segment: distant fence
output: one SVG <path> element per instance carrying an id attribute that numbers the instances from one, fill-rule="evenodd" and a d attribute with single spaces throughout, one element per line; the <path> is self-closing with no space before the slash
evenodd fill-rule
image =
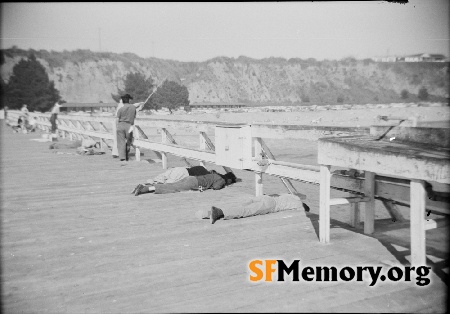
<path id="1" fill-rule="evenodd" d="M 189 164 L 188 159 L 199 161 L 203 166 L 204 162 L 223 166 L 227 172 L 234 168 L 255 172 L 255 195 L 263 195 L 263 174 L 270 175 L 279 178 L 290 193 L 299 194 L 290 180 L 318 185 L 320 184 L 320 170 L 319 166 L 306 165 L 277 160 L 265 143 L 263 139 L 294 139 L 309 138 L 312 131 L 322 135 L 369 134 L 369 128 L 351 128 L 347 127 L 300 125 L 246 124 L 221 123 L 205 121 L 200 122 L 150 118 L 137 118 L 135 122 L 135 139 L 133 144 L 136 150 L 136 160 L 140 161 L 140 149 L 148 149 L 153 151 L 161 158 L 163 170 L 167 168 L 167 153 L 183 158 Z M 100 142 L 104 149 L 116 150 L 116 119 L 112 117 L 88 116 L 59 114 L 57 122 L 59 136 L 72 140 L 90 138 Z M 410 193 L 409 180 L 398 179 L 381 176 L 376 176 L 375 197 L 383 202 L 391 214 L 395 204 L 410 206 Z M 364 178 L 355 177 L 343 174 L 333 174 L 331 181 L 331 188 L 354 194 L 364 194 Z M 187 129 L 198 134 L 198 148 L 187 147 L 178 144 L 168 129 Z M 36 117 L 38 126 L 41 130 L 49 131 L 51 127 L 50 114 L 30 113 L 31 118 Z M 427 200 L 427 209 L 439 214 L 450 214 L 448 204 Z M 151 141 L 142 129 L 157 128 L 161 136 L 161 142 Z M 243 155 L 240 159 L 230 154 L 232 160 L 227 161 L 227 154 L 232 153 L 233 147 L 243 144 Z M 230 129 L 229 133 L 219 133 L 226 136 L 222 138 L 215 133 L 215 145 L 206 134 L 213 129 L 216 133 L 217 129 Z M 8 113 L 9 124 L 16 124 L 21 111 L 11 110 Z M 241 142 L 235 142 L 233 138 L 228 144 L 223 142 L 237 130 L 241 132 L 234 138 Z"/>

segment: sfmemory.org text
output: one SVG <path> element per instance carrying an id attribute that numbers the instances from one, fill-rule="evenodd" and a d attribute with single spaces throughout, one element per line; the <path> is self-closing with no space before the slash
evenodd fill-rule
<path id="1" fill-rule="evenodd" d="M 427 286 L 430 282 L 429 275 L 431 267 L 423 266 L 416 267 L 410 266 L 399 267 L 395 266 L 389 268 L 382 274 L 382 266 L 347 266 L 339 269 L 333 266 L 308 266 L 300 268 L 299 260 L 294 260 L 289 266 L 282 260 L 252 260 L 248 266 L 251 273 L 249 277 L 250 281 L 255 282 L 263 280 L 267 282 L 278 281 L 285 281 L 285 275 L 292 276 L 291 281 L 301 281 L 309 282 L 314 281 L 318 282 L 355 281 L 370 281 L 370 286 L 374 286 L 379 280 L 384 281 L 388 280 L 393 282 L 406 281 L 404 282 L 415 280 L 416 285 L 421 286 Z M 276 280 L 273 275 L 276 271 Z"/>

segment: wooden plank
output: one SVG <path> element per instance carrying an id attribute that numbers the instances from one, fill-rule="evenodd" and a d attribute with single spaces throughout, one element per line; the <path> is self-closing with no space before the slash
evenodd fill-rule
<path id="1" fill-rule="evenodd" d="M 335 166 L 351 168 L 366 171 L 370 171 L 381 174 L 407 178 L 408 179 L 417 179 L 431 181 L 448 184 L 450 183 L 450 172 L 449 153 L 448 149 L 444 149 L 437 147 L 433 149 L 426 145 L 421 145 L 417 144 L 413 145 L 387 141 L 377 141 L 372 137 L 368 136 L 364 137 L 348 136 L 350 137 L 330 138 L 323 138 L 318 140 L 318 162 L 322 164 L 329 164 Z M 333 151 L 333 155 L 328 153 Z"/>

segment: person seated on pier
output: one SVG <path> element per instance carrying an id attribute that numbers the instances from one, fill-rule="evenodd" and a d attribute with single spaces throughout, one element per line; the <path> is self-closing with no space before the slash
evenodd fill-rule
<path id="1" fill-rule="evenodd" d="M 32 117 L 34 118 L 30 119 L 29 123 L 26 127 L 26 129 L 30 132 L 34 132 L 36 131 L 37 123 L 37 119 L 36 117 Z"/>
<path id="2" fill-rule="evenodd" d="M 157 183 L 154 185 L 148 185 L 138 184 L 134 191 L 135 196 L 147 193 L 162 194 L 174 193 L 178 192 L 187 191 L 199 191 L 201 192 L 205 190 L 210 189 L 218 190 L 222 189 L 226 186 L 232 184 L 236 182 L 236 177 L 231 171 L 223 175 L 216 172 L 204 175 L 196 176 L 189 176 L 184 178 L 179 181 L 171 183 L 162 183 L 164 184 Z"/>
<path id="3" fill-rule="evenodd" d="M 26 104 L 24 104 L 21 109 L 20 117 L 22 121 L 21 124 L 21 126 L 22 130 L 26 132 L 26 126 L 28 123 L 29 115 L 29 111 Z"/>
<path id="4" fill-rule="evenodd" d="M 210 210 L 200 210 L 195 213 L 195 216 L 200 219 L 210 219 L 211 223 L 213 224 L 219 219 L 223 218 L 224 220 L 244 218 L 258 215 L 262 215 L 289 210 L 298 210 L 303 209 L 307 212 L 310 211 L 309 206 L 302 202 L 300 196 L 288 193 L 279 195 L 278 194 L 257 196 L 253 196 L 243 202 L 240 206 L 236 206 L 236 204 L 224 203 L 216 206 L 212 206 Z"/>
<path id="5" fill-rule="evenodd" d="M 11 127 L 16 134 L 17 132 L 18 134 L 19 130 L 21 130 L 22 126 L 22 121 L 23 121 L 21 117 L 19 117 L 16 125 L 12 125 L 11 123 Z"/>
<path id="6" fill-rule="evenodd" d="M 198 176 L 213 173 L 202 166 L 193 166 L 188 168 L 184 167 L 173 167 L 158 175 L 155 178 L 147 180 L 145 185 L 153 185 L 157 183 L 163 184 L 164 183 L 173 183 L 181 180 L 189 176 Z"/>

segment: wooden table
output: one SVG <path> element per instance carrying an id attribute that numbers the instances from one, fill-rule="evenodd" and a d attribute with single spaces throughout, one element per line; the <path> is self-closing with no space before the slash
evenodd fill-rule
<path id="1" fill-rule="evenodd" d="M 425 181 L 429 181 L 450 184 L 450 175 L 449 148 L 441 146 L 448 146 L 448 141 L 442 141 L 448 130 L 417 128 L 399 128 L 395 134 L 388 134 L 389 129 L 384 131 L 375 127 L 370 130 L 372 135 L 324 138 L 318 140 L 318 162 L 320 166 L 320 212 L 319 233 L 321 242 L 326 243 L 330 242 L 330 205 L 345 204 L 341 199 L 330 199 L 330 190 L 331 166 L 343 167 L 365 171 L 364 193 L 365 197 L 348 199 L 347 203 L 365 202 L 364 233 L 369 234 L 374 233 L 375 187 L 375 174 L 410 179 L 410 187 L 411 265 L 426 265 L 426 229 L 425 208 L 426 200 Z"/>

